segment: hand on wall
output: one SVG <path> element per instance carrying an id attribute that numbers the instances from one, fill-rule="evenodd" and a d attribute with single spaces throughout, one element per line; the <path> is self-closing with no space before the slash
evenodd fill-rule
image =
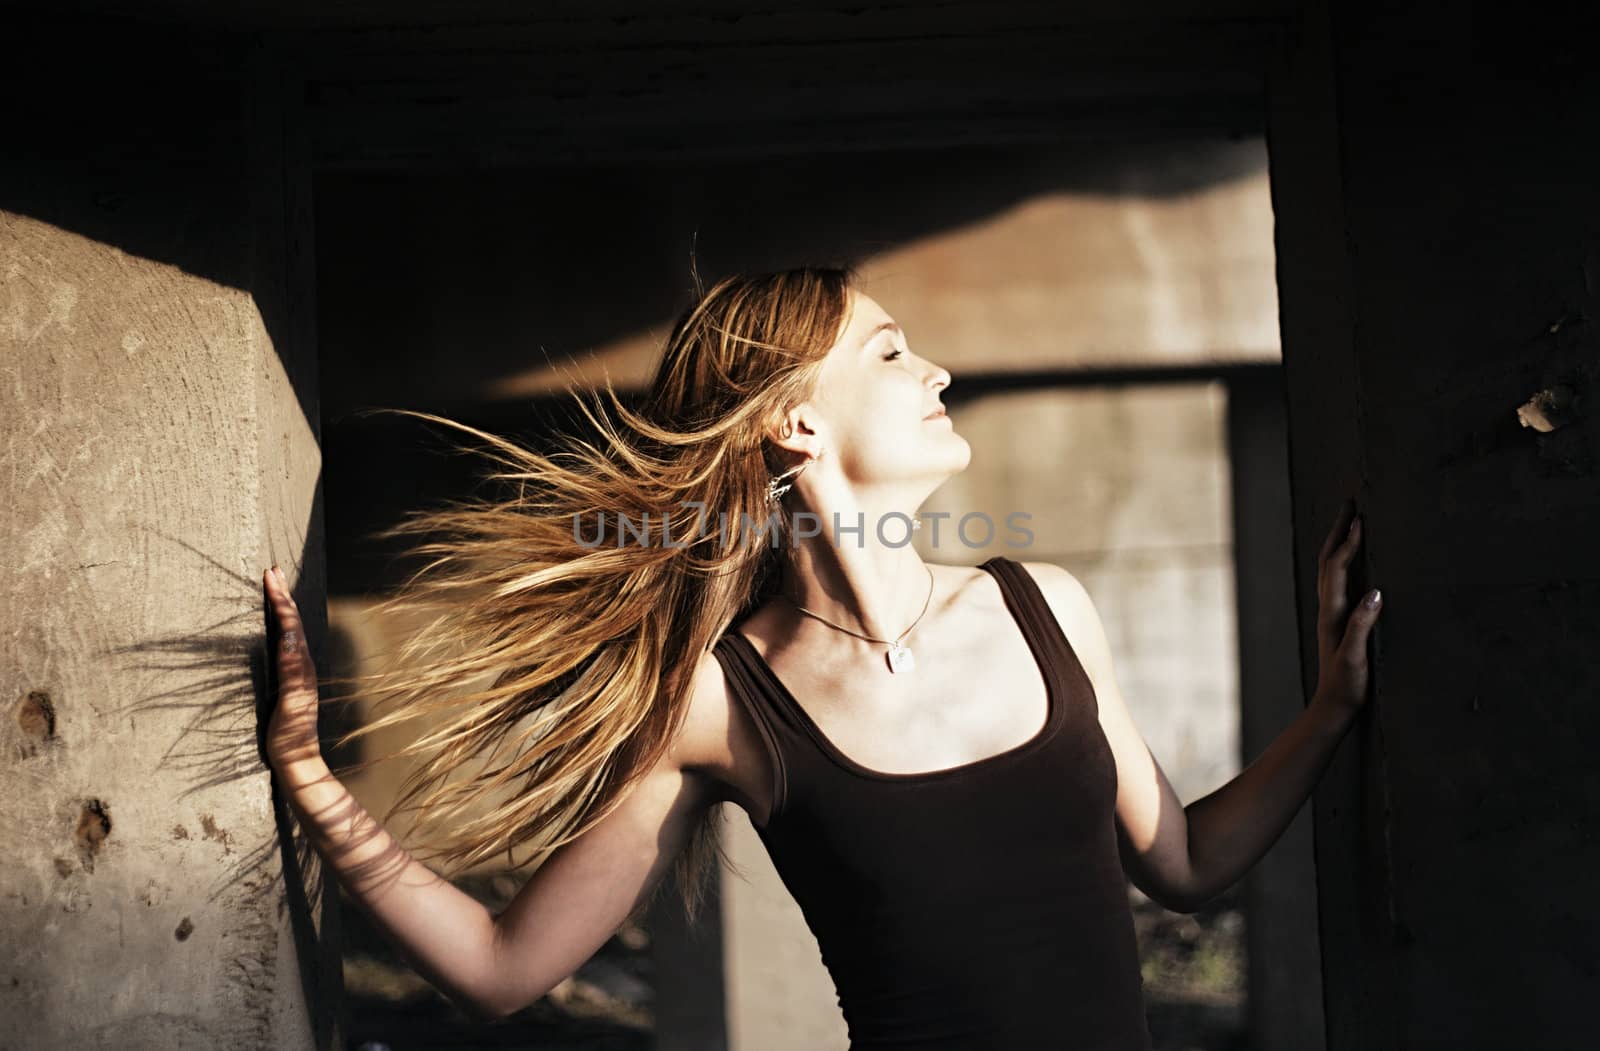
<path id="1" fill-rule="evenodd" d="M 1348 571 L 1361 540 L 1363 526 L 1352 501 L 1348 501 L 1319 553 L 1318 584 L 1319 609 L 1318 622 L 1318 683 L 1312 704 L 1332 704 L 1342 711 L 1353 713 L 1365 704 L 1369 688 L 1368 639 L 1381 611 L 1381 592 L 1377 589 L 1370 590 L 1352 612 L 1347 595 Z"/>

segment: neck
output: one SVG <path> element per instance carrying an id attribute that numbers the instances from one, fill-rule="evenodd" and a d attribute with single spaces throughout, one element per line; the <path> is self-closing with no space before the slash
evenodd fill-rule
<path id="1" fill-rule="evenodd" d="M 838 544 L 833 543 L 832 513 L 818 515 L 823 525 L 819 535 L 801 540 L 795 549 L 787 549 L 781 588 L 791 601 L 835 624 L 877 639 L 892 640 L 904 633 L 931 604 L 929 568 L 910 542 L 897 548 L 882 544 L 876 536 L 876 515 L 867 512 L 862 536 L 844 532 Z M 894 541 L 901 538 L 908 523 L 891 518 L 884 523 L 884 534 Z M 842 527 L 854 524 L 855 511 L 839 514 Z"/>

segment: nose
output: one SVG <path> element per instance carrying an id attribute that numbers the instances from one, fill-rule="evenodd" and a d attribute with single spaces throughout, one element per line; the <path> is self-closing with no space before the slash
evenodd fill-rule
<path id="1" fill-rule="evenodd" d="M 948 387 L 951 382 L 951 376 L 949 372 L 941 367 L 934 365 L 932 375 L 933 379 L 932 388 L 938 390 Z"/>

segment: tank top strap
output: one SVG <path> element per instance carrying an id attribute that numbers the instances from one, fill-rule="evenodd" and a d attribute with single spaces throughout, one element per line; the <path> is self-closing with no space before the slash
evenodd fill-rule
<path id="1" fill-rule="evenodd" d="M 1033 575 L 1019 563 L 1003 556 L 994 556 L 979 565 L 995 577 L 1006 603 L 1015 613 L 1020 626 L 1041 663 L 1049 665 L 1049 670 L 1070 684 L 1087 683 L 1087 675 L 1063 629 Z"/>
<path id="2" fill-rule="evenodd" d="M 839 762 L 831 747 L 744 634 L 730 627 L 713 646 L 713 652 L 722 667 L 729 689 L 755 725 L 767 753 L 772 775 L 772 805 L 768 821 L 781 814 L 794 786 L 829 774 Z M 1092 686 L 1048 603 L 1031 574 L 1016 561 L 996 555 L 978 566 L 996 578 L 1006 604 L 1046 677 L 1058 684 L 1061 697 L 1093 696 Z M 1081 719 L 1082 706 L 1065 703 L 1051 709 L 1050 722 Z"/>
<path id="3" fill-rule="evenodd" d="M 730 629 L 714 644 L 713 653 L 722 666 L 729 690 L 754 722 L 766 750 L 773 778 L 772 799 L 768 822 L 781 811 L 786 800 L 789 775 L 786 755 L 793 754 L 793 737 L 798 729 L 791 725 L 792 718 L 781 701 L 773 696 L 755 655 L 741 635 Z"/>

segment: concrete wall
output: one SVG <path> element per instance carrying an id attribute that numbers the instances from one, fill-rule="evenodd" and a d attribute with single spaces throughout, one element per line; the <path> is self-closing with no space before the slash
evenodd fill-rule
<path id="1" fill-rule="evenodd" d="M 1297 635 L 1288 438 L 1282 371 L 1274 370 L 1229 380 L 1228 431 L 1237 622 L 1241 756 L 1252 761 L 1302 713 L 1306 701 Z M 1311 807 L 1303 807 L 1276 843 L 1245 877 L 1248 1032 L 1253 1047 L 1322 1051 L 1326 1044 Z"/>
<path id="2" fill-rule="evenodd" d="M 339 973 L 314 869 L 286 838 L 257 745 L 266 693 L 260 570 L 276 559 L 292 572 L 320 638 L 319 458 L 303 252 L 305 227 L 271 73 L 235 40 L 21 25 L 9 39 L 7 98 L 29 100 L 7 132 L 13 148 L 0 171 L 0 423 L 7 466 L 0 515 L 0 705 L 0 1046 L 8 1048 L 303 1048 L 336 1046 Z"/>
<path id="3" fill-rule="evenodd" d="M 1600 863 L 1600 788 L 1592 746 L 1600 737 L 1596 618 L 1600 603 L 1600 422 L 1591 406 L 1600 372 L 1600 199 L 1594 192 L 1595 141 L 1570 129 L 1591 124 L 1600 90 L 1586 35 L 1540 4 L 1476 9 L 1446 19 L 1426 4 L 1313 4 L 1273 90 L 1273 169 L 1290 420 L 1302 652 L 1314 653 L 1316 551 L 1343 498 L 1354 492 L 1365 515 L 1365 550 L 1350 592 L 1381 586 L 1387 603 L 1373 643 L 1373 702 L 1317 797 L 1317 844 L 1330 1048 L 1591 1047 L 1600 926 L 1593 874 Z M 1518 415 L 1532 397 L 1562 386 L 1582 400 L 1566 408 Z"/>
<path id="4" fill-rule="evenodd" d="M 622 390 L 646 383 L 671 319 L 686 302 L 692 266 L 709 279 L 727 272 L 849 257 L 866 261 L 869 288 L 905 326 L 915 349 L 964 378 L 1039 371 L 1278 361 L 1270 209 L 1261 139 L 1175 141 L 808 155 L 760 160 L 438 173 L 326 173 L 317 185 L 321 264 L 332 299 L 322 315 L 324 406 L 331 422 L 356 405 L 427 402 L 464 408 L 518 407 L 573 380 L 596 383 L 604 373 Z"/>

